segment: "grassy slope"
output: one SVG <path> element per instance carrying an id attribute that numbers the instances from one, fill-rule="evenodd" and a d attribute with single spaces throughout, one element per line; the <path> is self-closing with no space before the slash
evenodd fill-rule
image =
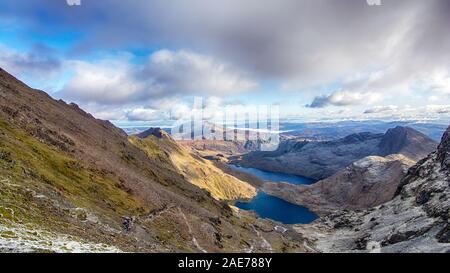
<path id="1" fill-rule="evenodd" d="M 116 183 L 97 171 L 84 168 L 81 162 L 67 154 L 40 142 L 19 129 L 15 129 L 0 120 L 0 223 L 7 226 L 25 224 L 30 230 L 39 229 L 53 230 L 53 231 L 87 238 L 91 237 L 98 242 L 124 244 L 128 243 L 128 239 L 120 238 L 115 242 L 95 231 L 85 230 L 89 225 L 87 218 L 90 212 L 101 215 L 105 223 L 115 223 L 116 228 L 121 219 L 122 215 L 133 215 L 148 212 L 150 208 L 134 197 L 118 187 Z M 7 235 L 0 232 L 0 236 L 14 236 L 9 231 Z"/>

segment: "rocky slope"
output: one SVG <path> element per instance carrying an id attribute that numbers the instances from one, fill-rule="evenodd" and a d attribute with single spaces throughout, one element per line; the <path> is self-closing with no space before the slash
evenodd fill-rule
<path id="1" fill-rule="evenodd" d="M 294 232 L 279 233 L 275 228 L 275 223 L 257 219 L 250 214 L 238 211 L 212 197 L 211 193 L 193 184 L 164 153 L 163 149 L 150 154 L 146 145 L 137 145 L 128 139 L 125 133 L 108 122 L 96 119 L 73 104 L 54 100 L 44 92 L 32 89 L 0 69 L 0 251 L 105 251 L 171 252 L 180 251 L 198 252 L 245 251 L 308 251 L 300 237 Z"/>
<path id="2" fill-rule="evenodd" d="M 360 133 L 350 135 L 344 138 L 335 141 L 313 142 L 295 140 L 288 140 L 281 143 L 277 151 L 271 152 L 252 152 L 237 159 L 236 163 L 246 166 L 271 171 L 287 173 L 299 175 L 320 180 L 331 176 L 356 161 L 369 156 L 386 156 L 392 154 L 401 154 L 413 160 L 418 160 L 424 157 L 434 150 L 437 146 L 436 142 L 419 132 L 411 128 L 405 127 L 397 127 L 389 130 L 384 134 Z"/>
<path id="3" fill-rule="evenodd" d="M 443 137 L 438 149 L 409 169 L 407 174 L 402 180 L 394 199 L 382 205 L 372 209 L 360 212 L 342 212 L 331 214 L 312 226 L 297 226 L 297 231 L 315 241 L 315 246 L 319 251 L 330 252 L 368 251 L 383 252 L 450 252 L 450 166 L 449 162 L 450 148 L 450 126 Z"/>
<path id="4" fill-rule="evenodd" d="M 401 155 L 392 155 L 387 157 L 372 156 L 360 160 L 352 164 L 336 174 L 312 185 L 296 185 L 284 183 L 264 183 L 263 190 L 267 193 L 276 196 L 293 203 L 308 207 L 319 215 L 325 215 L 338 210 L 363 210 L 380 205 L 392 199 L 403 177 L 415 162 Z"/>

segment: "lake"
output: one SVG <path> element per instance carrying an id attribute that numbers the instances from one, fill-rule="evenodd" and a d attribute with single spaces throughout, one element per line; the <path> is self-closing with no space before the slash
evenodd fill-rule
<path id="1" fill-rule="evenodd" d="M 287 174 L 276 172 L 271 172 L 253 168 L 241 167 L 243 166 L 229 165 L 234 169 L 247 173 L 251 174 L 261 179 L 266 181 L 277 182 L 285 182 L 290 184 L 301 185 L 308 185 L 313 184 L 318 181 L 308 178 L 302 176 Z"/>
<path id="2" fill-rule="evenodd" d="M 306 224 L 311 222 L 318 218 L 316 214 L 315 214 L 305 207 L 293 204 L 276 197 L 267 194 L 259 190 L 257 196 L 253 198 L 250 202 L 236 202 L 235 206 L 241 209 L 254 211 L 262 218 L 268 218 L 286 224 Z M 284 182 L 297 185 L 309 185 L 314 183 L 317 181 L 305 177 L 274 172 L 269 172 L 253 168 L 249 168 L 238 166 L 231 166 L 234 168 L 242 172 L 248 173 L 256 176 L 263 180 L 273 182 Z"/>

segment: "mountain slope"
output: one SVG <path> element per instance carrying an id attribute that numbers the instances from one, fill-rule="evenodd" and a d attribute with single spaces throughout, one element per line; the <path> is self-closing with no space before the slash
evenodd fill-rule
<path id="1" fill-rule="evenodd" d="M 222 200 L 251 199 L 256 195 L 256 190 L 253 186 L 234 177 L 226 174 L 214 165 L 211 161 L 203 159 L 187 147 L 180 146 L 163 130 L 156 128 L 152 128 L 148 130 L 130 138 L 131 142 L 145 151 L 151 156 L 155 156 L 163 160 L 169 160 L 187 180 L 193 184 L 210 192 L 215 199 Z"/>
<path id="2" fill-rule="evenodd" d="M 437 144 L 425 135 L 409 127 L 404 127 L 398 126 L 388 130 L 383 137 L 378 147 L 379 149 L 379 155 L 384 156 L 395 154 L 402 154 L 411 159 L 417 161 L 421 159 L 426 155 L 432 151 L 436 149 Z"/>
<path id="3" fill-rule="evenodd" d="M 277 151 L 271 152 L 253 152 L 243 156 L 236 163 L 246 166 L 271 171 L 295 174 L 319 180 L 329 177 L 356 161 L 369 156 L 384 156 L 392 154 L 402 154 L 413 160 L 418 160 L 424 157 L 431 152 L 437 147 L 437 143 L 414 129 L 406 127 L 397 127 L 394 129 L 388 130 L 386 134 L 381 134 L 363 133 L 353 134 L 341 139 L 333 141 L 317 142 L 309 142 L 301 140 L 289 140 L 281 143 Z"/>
<path id="4" fill-rule="evenodd" d="M 268 251 L 261 243 L 267 240 L 274 251 L 306 251 L 301 241 L 284 238 L 287 234 L 281 234 L 273 229 L 275 223 L 256 219 L 249 214 L 234 210 L 224 203 L 212 198 L 210 193 L 194 185 L 183 176 L 170 160 L 152 156 L 129 141 L 127 135 L 107 121 L 97 120 L 74 105 L 54 100 L 44 92 L 31 89 L 0 68 L 0 251 L 74 251 L 73 246 L 90 251 L 138 251 L 142 252 L 205 251 Z"/>
<path id="5" fill-rule="evenodd" d="M 317 236 L 316 247 L 321 251 L 329 252 L 368 251 L 395 252 L 450 252 L 450 167 L 448 160 L 450 152 L 450 126 L 443 137 L 438 149 L 409 169 L 407 174 L 402 180 L 394 199 L 373 209 L 360 212 L 342 212 L 330 215 L 323 219 L 311 229 L 298 226 L 297 230 L 307 236 Z"/>
<path id="6" fill-rule="evenodd" d="M 386 157 L 370 156 L 353 163 L 349 166 L 330 177 L 311 185 L 296 185 L 284 183 L 264 183 L 263 190 L 267 193 L 299 205 L 305 206 L 317 213 L 323 215 L 339 210 L 361 210 L 380 205 L 392 199 L 403 177 L 415 162 L 401 155 L 393 155 Z"/>

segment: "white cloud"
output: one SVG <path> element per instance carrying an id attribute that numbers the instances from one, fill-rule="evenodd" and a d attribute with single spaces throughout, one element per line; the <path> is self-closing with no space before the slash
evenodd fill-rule
<path id="1" fill-rule="evenodd" d="M 126 116 L 128 120 L 133 121 L 145 121 L 156 120 L 161 118 L 161 112 L 158 111 L 153 109 L 144 108 L 140 107 L 141 108 L 138 108 L 126 111 Z"/>
<path id="2" fill-rule="evenodd" d="M 377 93 L 365 92 L 352 92 L 344 90 L 340 90 L 333 93 L 329 95 L 321 96 L 316 97 L 311 104 L 307 105 L 307 107 L 314 108 L 321 108 L 329 106 L 346 106 L 355 105 L 368 104 L 373 103 L 381 99 L 381 95 Z"/>
<path id="3" fill-rule="evenodd" d="M 142 98 L 142 92 L 145 90 L 143 82 L 136 80 L 133 74 L 134 67 L 129 62 L 127 58 L 119 59 L 106 59 L 98 62 L 92 63 L 84 61 L 67 61 L 68 68 L 73 71 L 73 75 L 63 88 L 61 96 L 70 100 L 74 100 L 78 102 L 91 103 L 114 104 L 122 104 Z"/>
<path id="4" fill-rule="evenodd" d="M 133 64 L 130 55 L 125 53 L 119 57 L 115 56 L 92 62 L 82 61 L 67 61 L 66 65 L 74 74 L 64 87 L 60 95 L 65 98 L 85 103 L 116 104 L 123 104 L 139 102 L 146 103 L 152 100 L 161 100 L 178 96 L 197 95 L 209 95 L 225 96 L 251 90 L 257 87 L 257 83 L 244 77 L 235 69 L 213 58 L 207 56 L 185 51 L 177 51 L 161 50 L 152 54 L 146 64 L 142 65 Z"/>
<path id="5" fill-rule="evenodd" d="M 386 112 L 399 110 L 398 109 L 398 106 L 392 105 L 388 105 L 390 106 L 376 106 L 368 109 L 364 111 L 364 114 L 370 114 Z"/>
<path id="6" fill-rule="evenodd" d="M 240 74 L 237 69 L 230 66 L 211 57 L 186 51 L 177 51 L 161 50 L 152 54 L 149 62 L 143 72 L 143 77 L 151 79 L 154 84 L 166 92 L 173 93 L 186 93 L 216 95 L 220 96 L 234 94 L 254 89 L 258 86 L 256 82 L 247 79 Z"/>

